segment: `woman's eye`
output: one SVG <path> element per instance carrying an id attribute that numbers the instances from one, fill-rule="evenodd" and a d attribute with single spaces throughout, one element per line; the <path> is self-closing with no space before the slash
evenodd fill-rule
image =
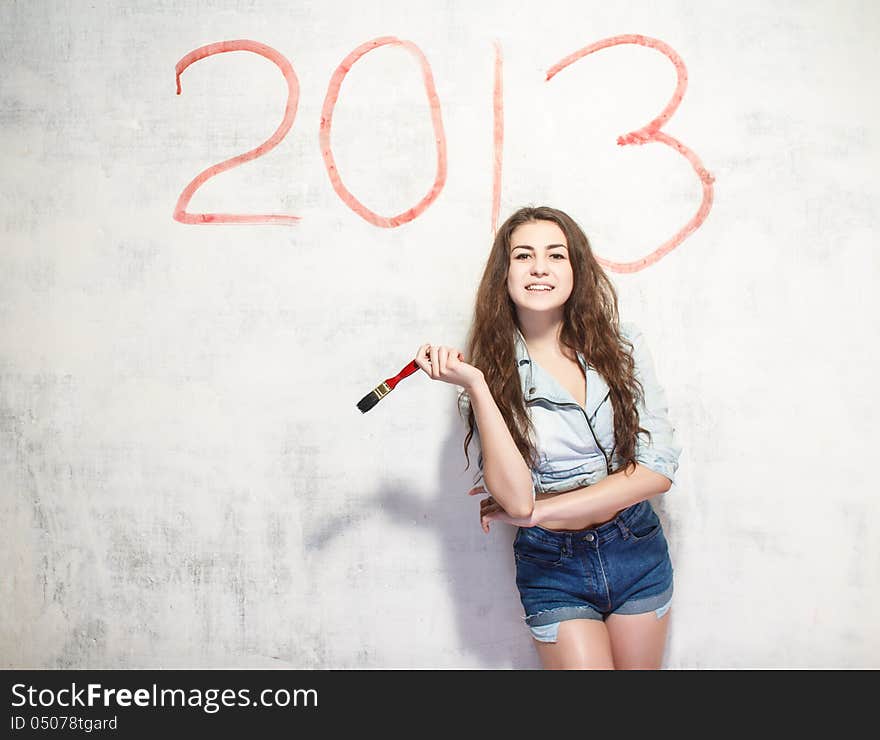
<path id="1" fill-rule="evenodd" d="M 531 256 L 530 253 L 523 253 L 525 252 L 515 255 L 514 259 L 518 260 L 527 258 Z M 565 260 L 565 255 L 561 253 L 555 253 L 550 255 L 551 257 L 555 257 L 561 260 Z"/>

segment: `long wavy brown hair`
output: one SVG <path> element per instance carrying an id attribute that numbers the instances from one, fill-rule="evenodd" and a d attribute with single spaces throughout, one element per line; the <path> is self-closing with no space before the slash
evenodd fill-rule
<path id="1" fill-rule="evenodd" d="M 564 306 L 560 342 L 573 352 L 580 351 L 603 377 L 609 386 L 614 415 L 615 446 L 622 464 L 616 470 L 634 467 L 637 433 L 647 431 L 639 426 L 637 399 L 643 396 L 644 390 L 635 376 L 631 343 L 620 334 L 617 296 L 613 285 L 595 258 L 586 235 L 574 220 L 564 212 L 547 206 L 519 208 L 498 229 L 477 291 L 473 318 L 467 339 L 465 353 L 468 362 L 482 371 L 489 389 L 524 460 L 533 468 L 537 466 L 538 457 L 534 442 L 534 427 L 525 406 L 515 354 L 515 335 L 519 325 L 515 306 L 507 290 L 512 233 L 521 224 L 541 220 L 555 222 L 565 234 L 573 275 L 572 293 Z M 468 430 L 464 443 L 467 468 L 471 467 L 467 449 L 474 434 L 475 422 L 473 409 L 469 405 L 466 420 Z"/>

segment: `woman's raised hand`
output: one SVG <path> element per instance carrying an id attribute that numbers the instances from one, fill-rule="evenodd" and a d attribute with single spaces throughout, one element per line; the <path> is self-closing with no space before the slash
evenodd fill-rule
<path id="1" fill-rule="evenodd" d="M 419 347 L 415 360 L 417 365 L 434 380 L 438 380 L 459 386 L 468 389 L 483 376 L 482 372 L 476 367 L 465 362 L 463 353 L 454 348 L 441 345 L 426 344 Z"/>

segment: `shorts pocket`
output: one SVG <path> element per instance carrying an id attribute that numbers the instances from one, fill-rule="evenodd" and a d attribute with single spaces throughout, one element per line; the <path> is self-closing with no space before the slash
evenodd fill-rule
<path id="1" fill-rule="evenodd" d="M 529 533 L 529 528 L 520 528 L 514 542 L 514 554 L 517 561 L 545 567 L 555 567 L 561 565 L 563 561 L 563 554 L 561 545 L 548 542 Z"/>
<path id="2" fill-rule="evenodd" d="M 638 542 L 643 542 L 651 540 L 659 534 L 662 530 L 662 526 L 658 515 L 648 503 L 645 512 L 640 514 L 626 526 L 631 540 Z"/>

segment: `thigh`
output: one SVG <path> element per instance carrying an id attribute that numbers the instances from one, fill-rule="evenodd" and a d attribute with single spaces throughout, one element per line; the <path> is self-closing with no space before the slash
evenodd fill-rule
<path id="1" fill-rule="evenodd" d="M 632 670 L 656 670 L 661 668 L 670 617 L 671 607 L 658 619 L 654 611 L 640 614 L 609 614 L 605 621 L 610 639 L 614 664 L 617 669 Z"/>
<path id="2" fill-rule="evenodd" d="M 559 625 L 557 641 L 553 643 L 540 642 L 533 639 L 544 669 L 552 670 L 585 669 L 606 669 L 613 670 L 615 666 L 612 655 L 612 646 L 607 628 L 601 620 L 591 619 L 569 619 L 562 621 Z"/>

